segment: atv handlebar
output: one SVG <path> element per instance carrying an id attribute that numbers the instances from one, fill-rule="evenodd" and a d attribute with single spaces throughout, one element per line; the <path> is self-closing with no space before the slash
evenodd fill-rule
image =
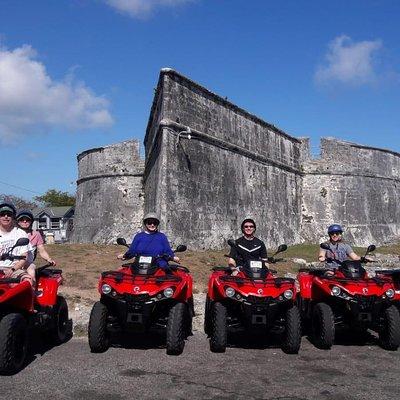
<path id="1" fill-rule="evenodd" d="M 46 264 L 37 268 L 36 269 L 36 273 L 39 273 L 45 269 L 49 267 L 50 267 L 55 265 L 53 263 L 49 263 L 47 264 Z"/>

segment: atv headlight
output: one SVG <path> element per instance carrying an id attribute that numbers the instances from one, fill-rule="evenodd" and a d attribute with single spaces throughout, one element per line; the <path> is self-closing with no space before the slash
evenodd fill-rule
<path id="1" fill-rule="evenodd" d="M 388 298 L 393 298 L 395 293 L 393 289 L 387 289 L 385 293 Z"/>
<path id="2" fill-rule="evenodd" d="M 173 288 L 169 288 L 171 287 L 164 289 L 163 293 L 166 298 L 169 298 L 173 296 L 174 292 Z"/>
<path id="3" fill-rule="evenodd" d="M 341 292 L 341 289 L 339 287 L 335 286 L 334 285 L 331 289 L 331 294 L 334 296 L 339 296 Z"/>
<path id="4" fill-rule="evenodd" d="M 102 293 L 107 295 L 108 294 L 112 291 L 112 290 L 111 286 L 107 284 L 103 284 L 101 288 Z"/>
<path id="5" fill-rule="evenodd" d="M 293 291 L 291 290 L 285 290 L 283 294 L 284 298 L 288 300 L 293 298 Z"/>
<path id="6" fill-rule="evenodd" d="M 225 293 L 227 297 L 232 298 L 235 294 L 235 290 L 233 288 L 229 287 L 228 287 L 225 289 Z"/>

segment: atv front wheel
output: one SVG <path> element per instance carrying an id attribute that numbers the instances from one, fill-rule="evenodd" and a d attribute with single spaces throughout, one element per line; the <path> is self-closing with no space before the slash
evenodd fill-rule
<path id="1" fill-rule="evenodd" d="M 295 306 L 287 309 L 285 317 L 285 330 L 284 337 L 282 342 L 281 347 L 284 352 L 288 354 L 297 354 L 300 348 L 301 340 L 301 327 L 300 314 L 298 308 Z"/>
<path id="2" fill-rule="evenodd" d="M 24 364 L 26 358 L 28 337 L 27 332 L 27 323 L 25 319 L 21 314 L 15 313 L 11 313 L 3 317 L 0 322 L 0 374 L 12 374 L 20 370 Z"/>
<path id="3" fill-rule="evenodd" d="M 400 315 L 398 310 L 393 304 L 384 311 L 383 320 L 383 326 L 379 333 L 379 338 L 381 347 L 387 350 L 397 350 L 400 345 Z"/>
<path id="4" fill-rule="evenodd" d="M 110 339 L 109 334 L 107 331 L 107 326 L 108 310 L 106 306 L 102 303 L 98 301 L 94 305 L 91 312 L 89 321 L 88 332 L 88 339 L 90 348 L 92 353 L 99 353 L 104 352 L 109 349 L 110 343 Z"/>
<path id="5" fill-rule="evenodd" d="M 223 304 L 219 302 L 215 302 L 212 306 L 211 311 L 211 324 L 210 331 L 211 329 L 210 340 L 210 349 L 212 352 L 216 352 L 220 353 L 225 352 L 227 343 L 227 312 L 226 308 Z"/>
<path id="6" fill-rule="evenodd" d="M 313 308 L 312 323 L 312 330 L 314 343 L 318 348 L 325 349 L 330 349 L 333 344 L 335 336 L 335 332 L 334 317 L 333 312 L 331 308 L 328 304 L 323 303 L 319 303 Z"/>
<path id="7" fill-rule="evenodd" d="M 69 319 L 68 314 L 68 306 L 64 297 L 60 296 L 57 296 L 57 303 L 56 303 L 53 317 L 54 319 L 54 327 L 51 333 L 51 340 L 56 344 L 60 344 L 66 341 L 68 334 L 68 323 Z"/>
<path id="8" fill-rule="evenodd" d="M 180 355 L 183 351 L 184 347 L 185 333 L 185 324 L 188 312 L 187 307 L 185 303 L 177 303 L 170 309 L 169 313 L 167 325 L 166 351 L 168 355 Z"/>

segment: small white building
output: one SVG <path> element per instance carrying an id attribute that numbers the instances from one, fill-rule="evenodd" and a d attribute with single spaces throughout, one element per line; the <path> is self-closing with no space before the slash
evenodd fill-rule
<path id="1" fill-rule="evenodd" d="M 73 229 L 73 222 L 75 206 L 59 206 L 57 207 L 48 207 L 38 208 L 33 211 L 34 218 L 33 229 L 36 230 L 42 231 L 46 239 L 46 243 L 61 243 L 69 240 Z"/>

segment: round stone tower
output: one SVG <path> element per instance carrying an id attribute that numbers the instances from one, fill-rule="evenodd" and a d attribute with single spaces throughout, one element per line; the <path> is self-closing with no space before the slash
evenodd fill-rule
<path id="1" fill-rule="evenodd" d="M 81 243 L 101 243 L 106 244 L 115 243 L 116 237 L 124 237 L 129 240 L 135 231 L 140 228 L 143 211 L 144 198 L 142 188 L 142 180 L 144 168 L 144 160 L 140 158 L 139 149 L 139 141 L 131 140 L 99 148 L 90 149 L 81 153 L 77 156 L 78 162 L 78 174 L 76 204 L 72 242 Z"/>

